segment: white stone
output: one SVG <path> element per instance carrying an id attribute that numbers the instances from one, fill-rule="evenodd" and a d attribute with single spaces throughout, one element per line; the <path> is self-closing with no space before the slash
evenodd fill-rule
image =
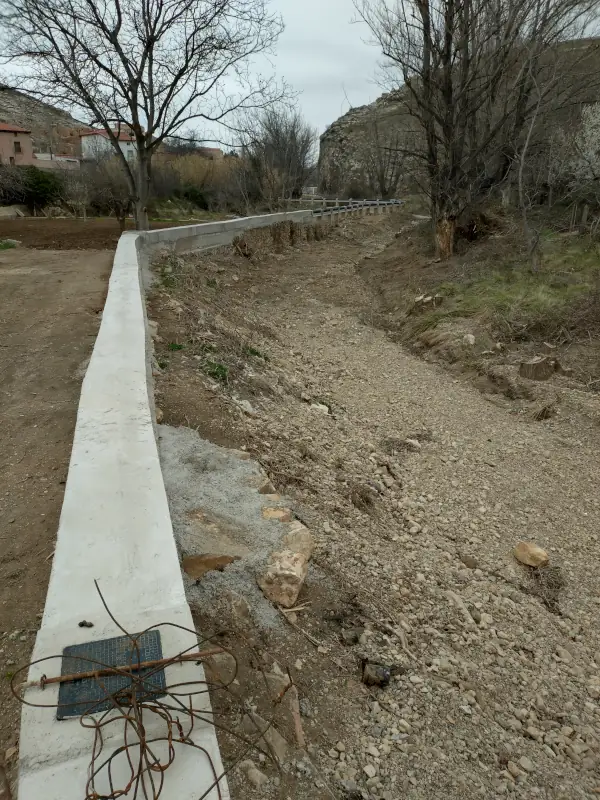
<path id="1" fill-rule="evenodd" d="M 306 556 L 286 549 L 281 551 L 272 553 L 270 560 L 264 573 L 257 578 L 257 582 L 266 597 L 272 602 L 290 609 L 295 603 L 307 574 L 308 564 Z"/>

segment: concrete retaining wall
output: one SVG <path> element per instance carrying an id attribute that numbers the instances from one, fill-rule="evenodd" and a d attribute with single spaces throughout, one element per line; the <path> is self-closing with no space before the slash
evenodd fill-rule
<path id="1" fill-rule="evenodd" d="M 96 579 L 110 608 L 122 626 L 132 634 L 166 621 L 194 629 L 191 613 L 186 600 L 157 450 L 152 412 L 153 405 L 144 296 L 141 281 L 142 267 L 151 250 L 172 246 L 177 252 L 210 248 L 230 243 L 240 232 L 286 220 L 301 222 L 314 218 L 309 210 L 139 233 L 124 233 L 118 242 L 102 322 L 83 384 L 45 611 L 33 652 L 33 660 L 61 654 L 65 646 L 122 635 L 105 611 L 93 584 Z M 80 800 L 84 795 L 94 733 L 80 726 L 78 718 L 58 722 L 52 705 L 58 700 L 57 684 L 43 689 L 28 689 L 25 698 L 29 703 L 43 703 L 48 708 L 23 707 L 20 746 L 19 800 Z M 206 756 L 181 745 L 174 764 L 165 773 L 163 800 L 196 800 L 212 784 L 213 774 Z M 171 656 L 195 644 L 195 636 L 174 628 L 162 628 L 163 656 Z M 218 775 L 222 765 L 213 726 L 197 724 L 193 739 L 210 753 Z M 190 662 L 166 669 L 168 684 L 203 679 L 203 669 Z M 29 681 L 60 674 L 61 658 L 31 667 Z M 105 754 L 123 743 L 119 724 L 106 731 Z M 145 736 L 163 735 L 164 731 L 149 723 Z M 350 208 L 334 210 L 333 217 L 356 211 Z M 229 794 L 223 781 L 220 794 L 226 800 Z M 82 620 L 93 623 L 93 627 L 78 627 Z M 218 797 L 215 789 L 208 798 Z"/>
<path id="2" fill-rule="evenodd" d="M 171 248 L 176 252 L 185 252 L 209 249 L 229 244 L 233 241 L 235 237 L 247 230 L 268 226 L 286 220 L 300 223 L 312 220 L 313 214 L 309 209 L 300 211 L 277 213 L 195 225 L 163 229 L 146 232 L 143 236 L 143 247 L 155 249 L 162 247 Z"/>

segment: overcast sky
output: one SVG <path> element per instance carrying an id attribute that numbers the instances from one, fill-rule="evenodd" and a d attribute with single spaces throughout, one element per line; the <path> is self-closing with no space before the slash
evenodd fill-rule
<path id="1" fill-rule="evenodd" d="M 306 119 L 322 133 L 327 126 L 352 107 L 366 104 L 376 99 L 383 91 L 373 82 L 379 56 L 377 48 L 367 45 L 364 40 L 368 38 L 368 30 L 364 24 L 351 24 L 355 15 L 352 0 L 271 0 L 271 8 L 283 15 L 285 30 L 279 40 L 274 61 L 276 72 L 301 93 L 297 101 Z"/>

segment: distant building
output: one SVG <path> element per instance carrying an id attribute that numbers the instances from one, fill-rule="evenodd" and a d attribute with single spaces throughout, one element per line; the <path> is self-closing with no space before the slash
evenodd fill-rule
<path id="1" fill-rule="evenodd" d="M 43 153 L 34 153 L 34 165 L 41 169 L 64 170 L 80 170 L 80 159 L 65 154 Z"/>
<path id="2" fill-rule="evenodd" d="M 31 137 L 31 131 L 11 124 L 0 122 L 0 164 L 5 165 L 32 165 L 34 162 L 33 149 L 33 145 Z"/>
<path id="3" fill-rule="evenodd" d="M 80 133 L 82 159 L 87 160 L 99 160 L 114 153 L 113 145 L 106 130 L 92 130 Z M 125 157 L 129 161 L 133 161 L 136 156 L 136 143 L 132 132 L 123 130 L 118 136 L 119 146 Z"/>
<path id="4" fill-rule="evenodd" d="M 0 122 L 0 165 L 29 166 L 35 166 L 41 169 L 49 169 L 56 170 L 60 169 L 77 170 L 81 166 L 78 158 L 64 154 L 46 153 L 33 153 L 33 141 L 29 130 L 7 123 Z"/>

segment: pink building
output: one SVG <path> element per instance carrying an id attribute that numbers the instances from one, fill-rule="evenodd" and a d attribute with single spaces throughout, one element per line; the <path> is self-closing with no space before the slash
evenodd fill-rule
<path id="1" fill-rule="evenodd" d="M 0 164 L 5 165 L 30 165 L 34 164 L 33 147 L 31 136 L 31 131 L 6 123 L 0 122 Z"/>

